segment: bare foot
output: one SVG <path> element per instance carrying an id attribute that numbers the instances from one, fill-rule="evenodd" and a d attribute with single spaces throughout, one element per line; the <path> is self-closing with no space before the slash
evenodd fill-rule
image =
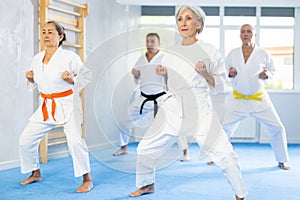
<path id="1" fill-rule="evenodd" d="M 123 155 L 128 153 L 127 150 L 128 149 L 124 149 L 120 148 L 119 150 L 114 153 L 113 152 L 113 156 L 118 156 Z"/>
<path id="2" fill-rule="evenodd" d="M 214 165 L 214 162 L 213 161 L 209 161 L 208 163 L 207 161 L 207 165 Z"/>
<path id="3" fill-rule="evenodd" d="M 185 162 L 190 160 L 190 156 L 188 155 L 183 155 L 182 159 L 181 157 L 181 162 Z"/>
<path id="4" fill-rule="evenodd" d="M 135 191 L 130 193 L 130 197 L 135 197 L 140 196 L 145 194 L 154 193 L 155 189 L 154 188 L 154 183 L 152 183 L 152 184 L 144 186 L 139 189 Z"/>
<path id="5" fill-rule="evenodd" d="M 77 188 L 76 192 L 80 193 L 84 193 L 88 192 L 93 188 L 93 184 L 92 181 L 83 181 L 82 185 Z"/>
<path id="6" fill-rule="evenodd" d="M 242 197 L 238 197 L 236 194 L 235 198 L 236 196 L 236 200 L 244 200 L 246 199 Z"/>
<path id="7" fill-rule="evenodd" d="M 39 182 L 42 181 L 42 177 L 40 171 L 41 170 L 36 170 L 32 172 L 31 176 L 21 182 L 22 185 L 25 185 L 30 184 L 35 182 Z"/>
<path id="8" fill-rule="evenodd" d="M 85 193 L 90 191 L 93 187 L 92 177 L 91 177 L 90 173 L 88 173 L 83 176 L 83 181 L 82 185 L 77 188 L 76 192 L 81 193 Z"/>
<path id="9" fill-rule="evenodd" d="M 278 165 L 278 167 L 284 170 L 290 170 L 290 167 L 285 163 L 283 163 L 279 162 Z"/>
<path id="10" fill-rule="evenodd" d="M 127 149 L 127 145 L 122 145 L 124 146 L 120 146 L 122 147 L 117 151 L 114 153 L 113 152 L 113 156 L 117 156 L 127 154 L 128 153 Z"/>
<path id="11" fill-rule="evenodd" d="M 181 159 L 182 162 L 185 162 L 190 160 L 189 151 L 186 149 L 184 149 L 183 152 L 183 157 Z"/>

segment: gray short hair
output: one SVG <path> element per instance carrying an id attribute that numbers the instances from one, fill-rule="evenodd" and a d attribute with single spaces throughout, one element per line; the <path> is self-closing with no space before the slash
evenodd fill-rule
<path id="1" fill-rule="evenodd" d="M 244 28 L 246 26 L 250 26 L 251 27 L 253 32 L 257 32 L 256 31 L 255 27 L 251 24 L 243 24 L 240 28 L 241 31 L 243 27 Z"/>
<path id="2" fill-rule="evenodd" d="M 204 11 L 198 6 L 190 6 L 184 5 L 179 7 L 178 7 L 175 15 L 176 19 L 176 23 L 177 21 L 177 20 L 179 13 L 183 10 L 189 9 L 190 10 L 194 13 L 198 21 L 202 22 L 202 26 L 197 30 L 198 34 L 201 33 L 204 28 L 205 24 L 205 18 L 206 16 Z"/>

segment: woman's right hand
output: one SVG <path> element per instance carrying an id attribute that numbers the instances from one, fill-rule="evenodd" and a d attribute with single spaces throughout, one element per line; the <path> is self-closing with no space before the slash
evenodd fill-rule
<path id="1" fill-rule="evenodd" d="M 197 62 L 195 68 L 196 72 L 200 74 L 205 77 L 208 73 L 206 64 L 202 61 L 198 61 L 200 62 Z"/>
<path id="2" fill-rule="evenodd" d="M 230 67 L 228 76 L 231 78 L 233 78 L 237 75 L 237 71 L 234 67 Z"/>
<path id="3" fill-rule="evenodd" d="M 34 83 L 34 75 L 33 70 L 28 71 L 26 73 L 26 77 L 30 83 L 31 82 Z"/>

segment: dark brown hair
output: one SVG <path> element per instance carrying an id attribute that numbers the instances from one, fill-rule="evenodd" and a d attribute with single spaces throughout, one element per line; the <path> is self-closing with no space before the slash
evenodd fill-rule
<path id="1" fill-rule="evenodd" d="M 158 42 L 160 42 L 160 36 L 156 33 L 149 33 L 146 35 L 146 39 L 148 36 L 154 36 L 158 38 Z"/>
<path id="2" fill-rule="evenodd" d="M 48 24 L 54 24 L 58 33 L 58 35 L 63 35 L 63 39 L 59 42 L 59 46 L 61 46 L 64 40 L 65 41 L 66 39 L 65 28 L 61 25 L 58 23 L 54 21 L 48 21 L 43 25 Z"/>

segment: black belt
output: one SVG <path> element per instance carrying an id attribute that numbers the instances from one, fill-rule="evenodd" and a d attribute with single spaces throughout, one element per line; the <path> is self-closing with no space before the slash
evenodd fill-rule
<path id="1" fill-rule="evenodd" d="M 143 102 L 140 109 L 140 114 L 142 114 L 143 107 L 146 102 L 149 101 L 154 101 L 154 117 L 156 116 L 158 109 L 158 107 L 156 99 L 165 94 L 166 94 L 166 92 L 162 92 L 157 94 L 151 95 L 143 94 L 145 93 L 141 92 L 141 95 L 146 98 Z"/>

